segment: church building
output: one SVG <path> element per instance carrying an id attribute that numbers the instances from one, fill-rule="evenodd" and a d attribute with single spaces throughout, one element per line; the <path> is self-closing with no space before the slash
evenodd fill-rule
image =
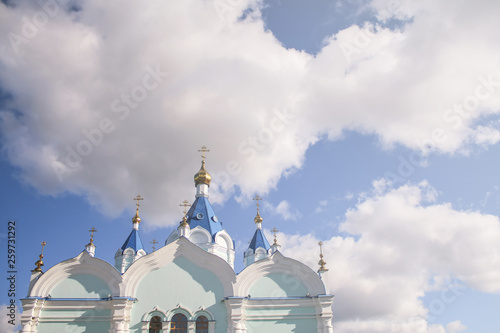
<path id="1" fill-rule="evenodd" d="M 256 229 L 244 254 L 244 269 L 237 274 L 234 270 L 235 248 L 233 239 L 223 227 L 209 201 L 210 174 L 206 171 L 204 146 L 200 170 L 194 176 L 196 194 L 193 203 L 184 202 L 184 214 L 177 228 L 165 237 L 164 246 L 149 253 L 145 251 L 140 235 L 139 196 L 130 234 L 116 252 L 113 265 L 96 257 L 93 235 L 83 251 L 75 257 L 57 264 L 43 273 L 43 249 L 32 273 L 27 297 L 22 299 L 21 332 L 55 333 L 59 332 L 86 333 L 264 333 L 328 333 L 332 333 L 332 296 L 327 293 L 321 277 L 327 270 L 321 253 L 318 273 L 301 262 L 281 255 L 276 238 L 271 246 L 262 229 L 263 219 L 260 214 L 257 195 L 257 213 L 254 220 Z"/>

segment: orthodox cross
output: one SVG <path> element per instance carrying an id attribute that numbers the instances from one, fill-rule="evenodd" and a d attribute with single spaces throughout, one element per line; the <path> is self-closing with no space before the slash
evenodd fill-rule
<path id="1" fill-rule="evenodd" d="M 256 205 L 258 209 L 260 207 L 259 202 L 260 200 L 264 200 L 258 195 L 254 195 L 256 196 L 251 200 L 255 200 L 256 201 Z"/>
<path id="2" fill-rule="evenodd" d="M 178 206 L 184 207 L 184 212 L 183 210 L 184 216 L 187 215 L 187 207 L 191 206 L 191 204 L 189 204 L 187 200 L 184 200 L 182 204 L 181 204 Z"/>
<path id="3" fill-rule="evenodd" d="M 136 206 L 137 206 L 137 210 L 138 210 L 140 205 L 139 201 L 142 200 L 144 200 L 144 198 L 139 195 L 137 195 L 136 198 L 132 199 L 137 201 Z"/>
<path id="4" fill-rule="evenodd" d="M 323 242 L 320 241 L 318 244 L 320 248 L 320 259 L 318 263 L 320 266 L 318 273 L 322 273 L 327 271 L 329 270 L 325 267 L 326 263 L 323 258 L 322 249 Z"/>
<path id="5" fill-rule="evenodd" d="M 159 244 L 158 243 L 155 238 L 154 240 L 153 238 L 153 241 L 149 243 L 153 244 L 153 253 L 155 250 L 155 244 Z"/>
<path id="6" fill-rule="evenodd" d="M 40 256 L 39 254 L 39 259 L 35 264 L 37 267 L 32 271 L 37 272 L 42 272 L 41 266 L 43 266 L 44 265 L 42 259 L 44 257 L 43 255 L 43 251 L 46 244 L 46 242 L 44 241 L 41 242 L 42 248 Z"/>
<path id="7" fill-rule="evenodd" d="M 46 247 L 46 242 L 44 241 L 41 242 L 42 248 L 40 256 L 43 258 L 43 252 L 45 245 Z"/>
<path id="8" fill-rule="evenodd" d="M 206 157 L 205 155 L 205 152 L 209 152 L 210 150 L 207 149 L 205 145 L 204 146 L 203 145 L 199 151 L 198 149 L 198 152 L 202 152 L 202 158 L 204 162 Z"/>
<path id="9" fill-rule="evenodd" d="M 277 237 L 277 232 L 278 232 L 280 231 L 275 228 L 277 227 L 274 227 L 271 231 L 273 232 L 274 238 L 274 244 L 278 245 L 277 244 L 277 240 L 276 235 Z"/>
<path id="10" fill-rule="evenodd" d="M 93 244 L 93 236 L 94 238 L 93 233 L 96 232 L 98 231 L 94 228 L 96 227 L 91 227 L 93 228 L 88 231 L 92 233 L 91 234 L 90 244 Z"/>

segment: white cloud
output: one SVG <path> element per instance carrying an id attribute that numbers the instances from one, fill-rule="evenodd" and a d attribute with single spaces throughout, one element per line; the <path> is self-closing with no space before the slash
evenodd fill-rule
<path id="1" fill-rule="evenodd" d="M 321 200 L 318 204 L 318 205 L 315 209 L 315 213 L 319 213 L 323 211 L 326 206 L 327 208 L 328 202 L 327 200 Z"/>
<path id="2" fill-rule="evenodd" d="M 497 20 L 500 3 L 487 1 L 457 5 L 449 1 L 401 2 L 397 9 L 385 10 L 388 4 L 377 1 L 372 4 L 384 20 L 390 17 L 411 18 L 400 31 L 381 28 L 377 23 L 349 27 L 332 36 L 317 57 L 285 47 L 264 27 L 257 0 L 233 1 L 223 8 L 215 6 L 218 2 L 195 0 L 176 2 L 159 1 L 115 3 L 91 0 L 81 3 L 79 10 L 70 12 L 62 8 L 45 9 L 31 2 L 22 2 L 16 7 L 0 6 L 0 30 L 9 33 L 0 43 L 0 73 L 2 89 L 12 95 L 12 103 L 0 112 L 3 149 L 10 162 L 20 169 L 22 178 L 43 193 L 56 194 L 66 191 L 84 196 L 104 213 L 117 216 L 124 208 L 134 210 L 130 198 L 140 192 L 146 199 L 143 206 L 149 226 L 176 223 L 181 215 L 177 204 L 193 194 L 186 187 L 199 167 L 199 157 L 194 153 L 203 144 L 211 148 L 206 164 L 213 177 L 212 201 L 224 201 L 239 186 L 243 197 L 273 189 L 281 177 L 301 167 L 306 149 L 326 133 L 334 140 L 346 129 L 377 135 L 386 147 L 398 143 L 422 151 L 457 152 L 471 145 L 489 145 L 498 142 L 498 131 L 488 126 L 476 126 L 475 120 L 498 111 L 500 106 Z M 248 6 L 255 9 L 245 20 L 237 20 Z M 41 12 L 49 19 L 39 22 Z"/>
<path id="3" fill-rule="evenodd" d="M 462 321 L 456 321 L 449 323 L 446 327 L 446 329 L 447 333 L 454 333 L 463 331 L 468 328 L 460 322 Z"/>
<path id="4" fill-rule="evenodd" d="M 18 320 L 20 314 L 18 313 L 15 314 L 15 325 L 10 324 L 8 321 L 13 320 L 10 316 L 11 312 L 7 309 L 7 304 L 0 304 L 0 316 L 3 320 L 0 320 L 0 331 L 4 333 L 13 333 L 18 331 L 15 329 L 19 327 L 15 326 L 19 323 Z"/>
<path id="5" fill-rule="evenodd" d="M 336 332 L 342 333 L 351 332 L 365 333 L 378 332 L 457 332 L 466 328 L 459 322 L 453 322 L 445 327 L 430 324 L 454 302 L 459 302 L 466 286 L 489 293 L 500 292 L 500 246 L 498 242 L 500 235 L 500 222 L 497 217 L 476 212 L 454 210 L 450 204 L 436 202 L 436 196 L 427 194 L 435 191 L 427 182 L 416 185 L 405 185 L 398 188 L 388 188 L 382 192 L 376 192 L 366 197 L 346 214 L 346 218 L 340 229 L 348 234 L 345 238 L 337 236 L 323 241 L 323 250 L 329 271 L 324 280 L 334 297 Z M 302 236 L 281 234 L 280 241 L 284 254 L 297 259 L 316 269 L 319 256 L 318 239 L 311 235 Z M 429 303 L 429 309 L 422 302 L 422 296 L 431 291 L 439 291 L 437 298 Z M 435 308 L 436 304 L 444 307 Z"/>
<path id="6" fill-rule="evenodd" d="M 301 215 L 299 211 L 298 210 L 291 207 L 288 201 L 284 200 L 283 200 L 275 207 L 271 204 L 266 202 L 264 205 L 265 210 L 274 214 L 278 215 L 285 220 L 291 220 L 295 221 L 301 217 Z"/>

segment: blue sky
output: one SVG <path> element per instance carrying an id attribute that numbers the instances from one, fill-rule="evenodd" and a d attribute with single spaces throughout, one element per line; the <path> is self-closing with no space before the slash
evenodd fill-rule
<path id="1" fill-rule="evenodd" d="M 208 146 L 207 168 L 213 177 L 210 199 L 217 214 L 237 246 L 236 270 L 242 270 L 242 254 L 254 234 L 254 194 L 264 197 L 261 213 L 266 232 L 276 226 L 283 253 L 317 267 L 318 255 L 317 241 L 322 240 L 329 273 L 325 280 L 335 297 L 335 332 L 495 332 L 500 323 L 495 311 L 500 305 L 500 205 L 499 152 L 500 69 L 497 4 L 448 1 L 317 1 L 193 0 L 177 4 L 163 1 L 121 6 L 90 1 L 46 3 L 45 7 L 21 1 L 17 7 L 0 6 L 0 81 L 1 179 L 2 221 L 17 220 L 18 295 L 25 296 L 31 271 L 38 257 L 41 241 L 46 241 L 44 269 L 77 255 L 89 241 L 89 228 L 95 227 L 96 256 L 110 262 L 130 232 L 135 205 L 133 199 L 139 192 L 145 199 L 141 207 L 141 237 L 149 252 L 153 238 L 162 244 L 183 215 L 179 203 L 194 200 L 193 176 L 200 167 L 199 147 Z M 6 226 L 0 232 L 2 245 L 6 239 Z M 4 291 L 0 303 L 8 302 Z M 2 278 L 1 290 L 8 289 Z M 5 268 L 5 254 L 0 261 Z"/>

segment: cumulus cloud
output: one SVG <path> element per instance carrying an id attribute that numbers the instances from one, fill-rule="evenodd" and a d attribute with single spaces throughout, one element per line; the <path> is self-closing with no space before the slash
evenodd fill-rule
<path id="1" fill-rule="evenodd" d="M 2 319 L 0 322 L 0 331 L 6 333 L 12 333 L 17 332 L 17 327 L 19 315 L 19 313 L 14 314 L 16 318 L 15 322 L 16 326 L 9 323 L 9 320 L 13 320 L 8 316 L 11 314 L 7 307 L 7 304 L 0 304 L 0 315 Z"/>
<path id="2" fill-rule="evenodd" d="M 454 333 L 463 331 L 468 328 L 460 322 L 462 321 L 456 321 L 449 323 L 446 327 L 447 333 Z"/>
<path id="3" fill-rule="evenodd" d="M 326 200 L 321 200 L 318 204 L 318 205 L 315 209 L 315 213 L 319 213 L 323 211 L 326 206 L 328 205 L 328 201 Z"/>
<path id="4" fill-rule="evenodd" d="M 500 136 L 492 124 L 477 126 L 477 121 L 498 111 L 500 104 L 499 37 L 496 31 L 499 2 L 487 1 L 457 5 L 451 1 L 401 2 L 397 9 L 377 0 L 367 5 L 376 10 L 380 21 L 347 28 L 326 39 L 325 46 L 316 56 L 284 47 L 265 26 L 260 14 L 261 1 L 247 0 L 225 2 L 194 0 L 175 2 L 162 1 L 113 3 L 91 0 L 83 2 L 20 2 L 14 7 L 0 4 L 0 30 L 8 33 L 0 42 L 0 85 L 5 97 L 0 118 L 4 154 L 19 170 L 21 178 L 46 195 L 68 192 L 84 196 L 105 214 L 116 215 L 129 206 L 131 196 L 140 193 L 146 198 L 143 210 L 149 225 L 175 224 L 181 214 L 177 204 L 194 194 L 188 187 L 201 162 L 195 151 L 202 145 L 210 147 L 206 164 L 213 177 L 212 200 L 223 203 L 238 187 L 243 198 L 275 188 L 280 178 L 301 167 L 307 148 L 326 134 L 336 140 L 345 129 L 377 135 L 384 146 L 389 147 L 396 143 L 427 153 L 431 151 L 453 153 L 472 145 L 486 146 L 498 142 Z M 385 23 L 392 18 L 402 20 L 400 29 L 389 29 Z"/>
<path id="5" fill-rule="evenodd" d="M 500 291 L 500 246 L 498 242 L 500 235 L 500 221 L 497 217 L 476 212 L 455 210 L 449 203 L 439 203 L 432 187 L 426 181 L 416 185 L 409 184 L 396 188 L 386 187 L 383 191 L 379 186 L 381 182 L 376 182 L 373 192 L 365 197 L 353 208 L 347 212 L 340 229 L 346 233 L 345 237 L 336 236 L 323 242 L 323 250 L 329 271 L 325 277 L 325 283 L 334 297 L 336 332 L 457 332 L 466 328 L 460 321 L 450 323 L 445 327 L 432 323 L 454 302 L 459 302 L 467 287 L 491 293 Z M 284 254 L 299 259 L 316 270 L 319 257 L 318 239 L 312 235 L 280 235 L 280 241 Z M 422 300 L 425 293 L 438 291 L 438 297 L 425 306 Z"/>
<path id="6" fill-rule="evenodd" d="M 285 220 L 291 220 L 295 221 L 301 217 L 301 216 L 300 212 L 296 209 L 292 208 L 289 202 L 285 200 L 283 200 L 275 207 L 271 204 L 266 202 L 264 205 L 265 210 L 270 212 L 273 214 L 278 215 Z"/>

